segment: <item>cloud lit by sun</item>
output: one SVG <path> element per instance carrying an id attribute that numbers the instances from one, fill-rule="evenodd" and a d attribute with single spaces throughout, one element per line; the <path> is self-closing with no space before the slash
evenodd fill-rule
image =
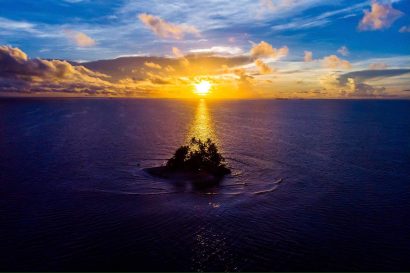
<path id="1" fill-rule="evenodd" d="M 205 96 L 209 93 L 212 86 L 210 82 L 205 80 L 201 80 L 199 83 L 195 84 L 194 83 L 195 88 L 194 93 L 201 96 Z"/>

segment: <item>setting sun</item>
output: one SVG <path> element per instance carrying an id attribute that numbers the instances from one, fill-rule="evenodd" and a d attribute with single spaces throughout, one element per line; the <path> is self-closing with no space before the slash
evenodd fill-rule
<path id="1" fill-rule="evenodd" d="M 203 80 L 196 84 L 195 85 L 195 93 L 201 96 L 204 96 L 208 94 L 210 90 L 211 87 L 211 83 L 209 81 Z"/>

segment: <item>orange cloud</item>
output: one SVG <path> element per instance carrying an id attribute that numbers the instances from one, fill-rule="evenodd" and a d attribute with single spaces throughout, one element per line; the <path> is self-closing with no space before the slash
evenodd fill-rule
<path id="1" fill-rule="evenodd" d="M 241 96 L 246 97 L 251 97 L 255 95 L 253 92 L 253 85 L 254 77 L 251 76 L 247 74 L 245 69 L 241 68 L 237 68 L 230 71 L 233 72 L 239 78 L 237 82 L 237 86 L 238 90 L 239 91 Z"/>
<path id="2" fill-rule="evenodd" d="M 259 44 L 255 44 L 251 49 L 250 53 L 253 58 L 274 58 L 278 59 L 287 56 L 289 51 L 288 47 L 284 46 L 284 47 L 278 49 L 274 48 L 268 43 L 262 40 Z"/>
<path id="3" fill-rule="evenodd" d="M 166 77 L 164 76 L 158 75 L 151 73 L 147 72 L 148 80 L 150 81 L 154 84 L 164 85 L 165 84 L 170 84 L 172 83 L 172 79 L 170 77 Z"/>
<path id="4" fill-rule="evenodd" d="M 175 57 L 180 58 L 184 57 L 184 55 L 180 49 L 176 47 L 173 47 L 172 49 L 172 53 L 173 53 Z"/>
<path id="5" fill-rule="evenodd" d="M 304 51 L 304 60 L 305 62 L 309 62 L 313 61 L 313 52 L 309 51 Z"/>
<path id="6" fill-rule="evenodd" d="M 158 69 L 158 70 L 162 68 L 161 65 L 151 62 L 145 62 L 144 65 L 150 68 L 157 69 Z"/>
<path id="7" fill-rule="evenodd" d="M 166 71 L 170 73 L 176 72 L 175 71 L 175 70 L 171 65 L 167 65 L 165 68 Z"/>
<path id="8" fill-rule="evenodd" d="M 274 70 L 269 66 L 261 60 L 260 59 L 256 59 L 258 60 L 254 60 L 256 61 L 254 62 L 259 71 L 260 74 L 269 74 L 273 72 Z"/>
<path id="9" fill-rule="evenodd" d="M 341 59 L 336 56 L 337 55 L 331 55 L 326 57 L 325 57 L 322 62 L 323 66 L 327 68 L 328 68 L 336 69 L 334 68 L 350 69 L 351 67 L 351 63 L 346 60 Z"/>
<path id="10" fill-rule="evenodd" d="M 189 66 L 190 63 L 186 57 L 185 59 L 185 57 L 181 50 L 176 47 L 173 47 L 172 50 L 173 54 L 175 57 L 180 59 L 180 63 L 185 67 Z"/>
<path id="11" fill-rule="evenodd" d="M 64 30 L 64 34 L 79 47 L 88 47 L 92 46 L 96 44 L 95 40 L 90 37 L 84 33 L 78 31 L 68 30 Z"/>
<path id="12" fill-rule="evenodd" d="M 159 37 L 164 38 L 181 39 L 187 34 L 192 34 L 199 37 L 199 31 L 193 26 L 188 25 L 184 24 L 174 24 L 167 22 L 160 17 L 151 15 L 146 13 L 142 13 L 138 15 L 139 20 L 147 27 Z"/>
<path id="13" fill-rule="evenodd" d="M 359 24 L 358 29 L 363 31 L 370 30 L 378 30 L 390 27 L 397 19 L 403 15 L 403 12 L 397 10 L 392 7 L 391 3 L 384 4 L 380 4 L 376 1 L 373 1 L 371 5 L 371 11 L 367 10 L 364 10 L 364 16 Z"/>

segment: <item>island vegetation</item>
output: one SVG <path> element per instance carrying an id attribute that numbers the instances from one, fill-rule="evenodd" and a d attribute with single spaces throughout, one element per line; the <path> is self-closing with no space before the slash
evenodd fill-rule
<path id="1" fill-rule="evenodd" d="M 167 161 L 165 166 L 151 168 L 147 168 L 146 171 L 152 175 L 164 178 L 189 180 L 195 183 L 194 185 L 203 187 L 210 186 L 217 184 L 223 177 L 231 172 L 229 168 L 226 166 L 224 157 L 219 152 L 216 144 L 209 138 L 205 141 L 196 138 L 192 138 L 188 145 L 184 145 L 178 148 L 172 157 Z"/>

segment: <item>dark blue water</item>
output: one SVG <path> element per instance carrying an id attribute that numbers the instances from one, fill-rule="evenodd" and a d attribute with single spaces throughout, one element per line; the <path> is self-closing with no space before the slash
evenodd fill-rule
<path id="1" fill-rule="evenodd" d="M 410 270 L 410 120 L 410 101 L 278 100 L 274 101 L 198 101 L 104 99 L 1 99 L 0 107 L 0 270 L 158 270 L 220 271 L 355 270 Z M 200 191 L 183 181 L 173 182 L 150 177 L 142 169 L 146 167 L 160 165 L 193 135 L 214 138 L 234 172 L 217 187 Z"/>

